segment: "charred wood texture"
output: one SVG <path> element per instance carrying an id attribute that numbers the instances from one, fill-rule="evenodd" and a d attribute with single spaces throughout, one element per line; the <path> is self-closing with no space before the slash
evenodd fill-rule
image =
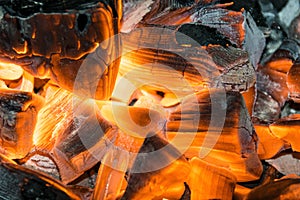
<path id="1" fill-rule="evenodd" d="M 49 155 L 56 163 L 60 171 L 60 174 L 63 182 L 68 183 L 72 181 L 94 165 L 102 158 L 103 154 L 113 142 L 117 133 L 117 127 L 103 118 L 97 109 L 97 106 L 92 102 L 89 103 L 86 99 L 82 99 L 63 89 L 58 89 L 48 101 L 46 101 L 46 105 L 40 112 L 38 118 L 38 125 L 35 130 L 34 137 L 35 149 Z M 97 154 L 97 158 L 93 156 Z"/>
<path id="2" fill-rule="evenodd" d="M 196 102 L 193 96 L 185 99 L 170 115 L 167 125 L 167 134 L 169 138 L 176 147 L 185 153 L 188 158 L 201 155 L 203 148 L 209 148 L 211 143 L 215 142 L 214 146 L 203 160 L 222 166 L 222 162 L 226 162 L 239 181 L 254 179 L 258 178 L 262 171 L 262 167 L 256 152 L 257 144 L 257 137 L 247 110 L 245 106 L 243 98 L 239 92 L 230 92 L 226 93 L 226 97 L 222 98 L 222 90 L 206 90 L 196 94 Z M 225 119 L 222 118 L 222 111 L 226 114 Z M 225 120 L 223 126 L 218 122 Z M 187 149 L 185 145 L 190 145 Z"/>
<path id="3" fill-rule="evenodd" d="M 84 88 L 83 90 L 77 89 L 81 92 L 87 90 L 89 94 L 81 94 L 102 99 L 108 99 L 112 90 L 118 69 L 120 44 L 118 38 L 112 39 L 104 43 L 103 42 L 119 32 L 119 21 L 121 17 L 121 3 L 116 1 L 105 2 L 97 1 L 86 3 L 79 1 L 65 3 L 60 1 L 55 3 L 48 1 L 32 4 L 28 1 L 12 2 L 2 6 L 3 15 L 0 22 L 1 37 L 0 38 L 0 51 L 3 59 L 11 59 L 11 61 L 19 64 L 26 70 L 36 76 L 44 77 L 50 77 L 62 87 L 72 91 L 74 87 L 74 82 L 81 65 L 89 65 L 89 68 L 83 67 L 81 73 L 88 73 L 96 79 L 91 87 L 90 79 L 85 78 L 85 74 L 81 78 L 80 82 L 87 82 L 81 86 L 89 85 L 90 89 Z M 84 62 L 85 57 L 91 52 L 95 52 L 88 61 Z M 24 14 L 28 15 L 25 19 Z"/>
<path id="4" fill-rule="evenodd" d="M 2 144 L 0 148 L 1 153 L 13 159 L 25 157 L 33 145 L 32 141 L 33 137 L 33 133 L 37 118 L 37 114 L 43 102 L 39 97 L 33 94 L 26 92 L 14 91 L 6 89 L 0 89 L 0 140 Z"/>
<path id="5" fill-rule="evenodd" d="M 158 136 L 154 135 L 146 138 L 135 160 L 134 164 L 132 168 L 129 172 L 128 181 L 128 185 L 124 194 L 121 199 L 139 199 L 144 198 L 151 199 L 163 196 L 166 192 L 174 187 L 179 187 L 176 185 L 181 185 L 183 189 L 182 193 L 177 198 L 179 199 L 183 193 L 184 189 L 184 182 L 187 181 L 188 176 L 190 168 L 190 166 L 186 160 L 179 151 L 166 141 Z M 172 181 L 165 181 L 165 178 L 167 178 Z"/>
<path id="6" fill-rule="evenodd" d="M 11 161 L 1 157 L 0 170 L 1 177 L 0 186 L 0 198 L 3 199 L 19 200 L 22 199 L 47 199 L 51 200 L 58 199 L 73 199 L 79 200 L 80 198 L 78 196 L 71 192 L 64 186 L 60 183 L 49 177 L 44 175 L 17 165 Z"/>
<path id="7" fill-rule="evenodd" d="M 299 199 L 300 151 L 300 120 L 299 15 L 300 5 L 297 0 L 254 0 L 248 1 L 230 0 L 123 0 L 59 1 L 41 0 L 0 0 L 0 194 L 0 199 L 138 199 L 154 200 L 171 199 Z M 117 77 L 119 85 L 115 86 Z"/>

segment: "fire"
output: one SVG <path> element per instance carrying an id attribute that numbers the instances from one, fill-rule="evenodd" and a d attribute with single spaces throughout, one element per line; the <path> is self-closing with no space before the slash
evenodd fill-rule
<path id="1" fill-rule="evenodd" d="M 0 196 L 8 193 L 7 199 L 22 198 L 52 199 L 113 200 L 120 199 L 125 200 L 226 199 L 266 199 L 275 195 L 287 197 L 294 195 L 299 199 L 300 178 L 289 174 L 294 173 L 300 175 L 299 146 L 300 111 L 299 16 L 292 23 L 292 30 L 284 20 L 277 21 L 282 6 L 273 7 L 271 14 L 264 8 L 277 3 L 273 1 L 217 3 L 209 0 L 199 1 L 161 1 L 157 0 L 139 1 L 125 0 L 81 2 L 62 1 L 25 2 L 20 7 L 12 0 L 0 3 L 0 59 L 0 178 Z M 279 172 L 289 176 L 279 180 Z M 291 167 L 286 167 L 285 163 L 294 163 Z M 252 189 L 248 184 L 253 184 L 257 187 Z M 262 13 L 257 17 L 256 9 Z"/>

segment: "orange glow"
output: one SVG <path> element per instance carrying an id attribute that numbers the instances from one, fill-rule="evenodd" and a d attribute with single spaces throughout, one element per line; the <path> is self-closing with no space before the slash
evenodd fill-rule
<path id="1" fill-rule="evenodd" d="M 21 66 L 14 64 L 0 61 L 0 79 L 7 80 L 16 80 L 20 78 L 23 74 L 23 68 L 22 70 Z"/>
<path id="2" fill-rule="evenodd" d="M 28 50 L 28 45 L 26 39 L 24 42 L 24 46 L 19 48 L 14 48 L 12 49 L 16 51 L 16 53 L 21 54 L 26 54 Z"/>
<path id="3" fill-rule="evenodd" d="M 271 61 L 267 63 L 265 67 L 267 67 L 274 70 L 286 73 L 288 72 L 293 64 L 293 61 L 290 59 L 286 58 L 282 58 L 280 59 L 276 59 L 276 61 Z"/>

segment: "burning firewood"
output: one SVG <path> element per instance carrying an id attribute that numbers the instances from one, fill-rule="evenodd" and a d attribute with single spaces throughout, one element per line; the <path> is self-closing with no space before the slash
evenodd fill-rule
<path id="1" fill-rule="evenodd" d="M 32 141 L 34 129 L 37 119 L 37 115 L 39 110 L 42 106 L 43 102 L 42 98 L 32 93 L 6 89 L 0 89 L 0 120 L 1 146 L 1 153 L 7 156 L 12 159 L 21 158 L 25 157 L 32 147 L 33 144 Z"/>
<path id="2" fill-rule="evenodd" d="M 84 99 L 77 97 L 73 94 L 63 89 L 58 89 L 46 103 L 46 105 L 40 112 L 38 118 L 38 124 L 35 130 L 34 137 L 34 141 L 35 149 L 51 156 L 58 166 L 63 182 L 67 183 L 77 178 L 86 170 L 90 168 L 98 162 L 103 156 L 103 154 L 112 144 L 117 133 L 117 127 L 106 120 L 100 115 L 98 108 L 94 101 L 95 100 Z M 97 158 L 93 156 L 97 154 Z"/>
<path id="3" fill-rule="evenodd" d="M 118 38 L 107 40 L 112 36 L 119 32 L 119 24 L 122 14 L 120 1 L 113 1 L 108 3 L 104 1 L 92 1 L 84 4 L 82 1 L 70 2 L 50 2 L 46 1 L 35 4 L 28 1 L 15 1 L 2 1 L 0 4 L 3 15 L 0 22 L 1 26 L 0 50 L 2 58 L 19 65 L 35 76 L 45 78 L 52 78 L 60 86 L 71 91 L 75 89 L 79 92 L 85 92 L 81 95 L 88 95 L 100 99 L 108 99 L 112 91 L 118 68 L 119 60 L 114 58 L 119 57 L 120 43 Z M 86 84 L 78 85 L 74 85 L 74 82 L 79 79 Z M 93 54 L 85 60 L 88 53 L 93 53 Z M 92 68 L 87 67 L 92 64 Z M 90 81 L 93 76 L 94 81 Z"/>
<path id="4" fill-rule="evenodd" d="M 220 82 L 219 84 L 222 84 L 227 91 L 237 91 L 241 92 L 246 91 L 253 86 L 256 80 L 254 67 L 250 64 L 249 59 L 247 52 L 240 49 L 231 47 L 225 48 L 221 46 L 210 46 L 206 48 L 208 52 L 212 57 L 212 58 L 217 65 L 221 73 L 220 77 L 218 78 Z"/>
<path id="5" fill-rule="evenodd" d="M 299 152 L 300 150 L 299 142 L 300 132 L 299 128 L 300 122 L 300 115 L 298 114 L 294 114 L 296 115 L 291 115 L 287 117 L 281 118 L 283 119 L 278 120 L 270 125 L 270 129 L 275 136 L 281 139 L 282 139 L 290 144 L 293 150 Z"/>
<path id="6" fill-rule="evenodd" d="M 228 167 L 237 178 L 238 181 L 247 181 L 259 178 L 262 171 L 262 167 L 256 152 L 257 144 L 257 137 L 242 97 L 240 93 L 236 92 L 230 92 L 222 94 L 222 90 L 205 90 L 198 93 L 194 96 L 192 95 L 184 100 L 175 111 L 171 112 L 167 126 L 167 135 L 172 144 L 182 152 L 189 158 L 203 155 L 203 159 L 216 165 Z"/>
<path id="7" fill-rule="evenodd" d="M 136 157 L 139 156 L 139 151 L 143 144 L 145 137 L 151 132 L 158 135 L 163 136 L 163 131 L 166 121 L 165 117 L 160 113 L 151 109 L 140 107 L 131 107 L 119 105 L 112 105 L 104 105 L 101 110 L 102 115 L 118 126 L 119 128 L 118 134 L 113 146 L 106 153 L 101 162 L 101 164 L 94 194 L 94 199 L 115 199 L 125 190 L 127 183 L 125 179 L 125 173 L 133 167 Z"/>
<path id="8" fill-rule="evenodd" d="M 1 177 L 0 186 L 0 198 L 3 199 L 63 199 L 78 200 L 81 198 L 69 190 L 61 183 L 45 175 L 29 169 L 22 167 L 11 161 L 1 156 L 0 163 L 0 173 Z"/>
<path id="9" fill-rule="evenodd" d="M 179 193 L 176 198 L 180 198 L 184 191 L 184 182 L 187 181 L 188 176 L 190 171 L 190 165 L 177 149 L 163 139 L 156 135 L 154 135 L 146 138 L 135 160 L 133 167 L 130 169 L 128 177 L 128 184 L 126 190 L 121 199 L 151 199 L 159 197 L 169 198 L 167 192 L 173 188 L 181 187 L 183 190 L 179 190 Z M 178 192 L 175 190 L 175 194 Z M 174 196 L 174 194 L 170 195 Z"/>
<path id="10" fill-rule="evenodd" d="M 0 197 L 12 199 L 29 198 L 50 199 L 150 199 L 154 200 L 171 199 L 265 199 L 279 197 L 299 199 L 299 178 L 275 180 L 285 174 L 298 173 L 299 159 L 294 151 L 300 151 L 298 133 L 300 107 L 299 100 L 299 15 L 300 6 L 294 0 L 278 1 L 269 0 L 259 1 L 221 0 L 186 1 L 178 0 L 124 0 L 60 1 L 2 0 L 0 4 L 0 147 L 0 153 L 17 162 L 0 157 L 0 171 L 3 179 L 0 183 Z M 49 178 L 44 172 L 57 179 Z"/>
<path id="11" fill-rule="evenodd" d="M 290 98 L 294 101 L 298 103 L 299 103 L 300 93 L 299 79 L 300 73 L 300 56 L 294 63 L 291 67 L 287 75 L 287 86 L 289 89 L 289 98 Z"/>
<path id="12" fill-rule="evenodd" d="M 232 199 L 235 186 L 237 180 L 235 176 L 228 169 L 216 166 L 212 164 L 206 162 L 198 158 L 195 157 L 190 160 L 191 168 L 191 174 L 190 172 L 188 183 L 191 189 L 191 200 L 206 199 L 220 199 L 224 200 L 228 199 L 228 200 Z"/>
<path id="13" fill-rule="evenodd" d="M 289 97 L 289 89 L 287 84 L 289 84 L 289 87 L 293 87 L 293 78 L 292 77 L 295 72 L 291 71 L 290 75 L 288 75 L 291 68 L 293 64 L 296 60 L 298 56 L 299 46 L 295 41 L 291 40 L 286 40 L 278 49 L 272 56 L 265 65 L 258 68 L 257 77 L 257 97 L 254 109 L 254 116 L 260 119 L 261 121 L 270 122 L 276 121 L 279 117 L 279 110 L 282 108 Z"/>
<path id="14" fill-rule="evenodd" d="M 251 191 L 250 192 L 245 199 L 248 200 L 254 200 L 275 199 L 298 199 L 299 197 L 299 187 L 300 179 L 298 178 L 285 178 L 280 180 L 272 182 L 268 184 L 263 185 L 256 188 Z"/>
<path id="15" fill-rule="evenodd" d="M 284 150 L 287 145 L 284 141 L 275 135 L 274 135 L 270 129 L 269 125 L 263 124 L 254 124 L 254 127 L 259 139 L 257 152 L 260 159 L 264 160 L 267 159 L 271 158 L 277 154 L 281 151 Z"/>

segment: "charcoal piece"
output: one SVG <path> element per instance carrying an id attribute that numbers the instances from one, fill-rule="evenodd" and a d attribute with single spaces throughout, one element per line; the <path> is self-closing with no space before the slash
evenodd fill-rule
<path id="1" fill-rule="evenodd" d="M 155 0 L 149 0 L 145 1 L 141 0 L 131 0 L 129 1 L 123 1 L 123 14 L 121 22 L 121 28 L 120 32 L 123 33 L 128 33 L 134 29 L 137 25 L 138 24 L 142 21 L 144 16 L 151 11 L 151 6 L 153 5 L 154 1 Z"/>
<path id="2" fill-rule="evenodd" d="M 185 190 L 183 194 L 180 199 L 181 200 L 190 200 L 191 192 L 191 191 L 187 183 L 184 183 L 185 187 Z"/>
<path id="3" fill-rule="evenodd" d="M 259 69 L 258 68 L 257 77 L 257 90 L 270 95 L 274 100 L 278 102 L 279 106 L 282 107 L 286 101 L 288 97 L 288 90 L 286 82 L 286 72 L 277 70 L 266 66 L 266 67 Z M 287 65 L 290 65 L 288 61 Z M 284 66 L 283 69 L 284 71 Z"/>
<path id="4" fill-rule="evenodd" d="M 298 152 L 294 152 L 292 153 L 284 153 L 281 155 L 279 155 L 271 159 L 266 160 L 266 162 L 267 162 L 275 168 L 282 174 L 285 175 L 289 175 L 293 174 L 296 175 L 300 175 L 300 155 Z"/>
<path id="5" fill-rule="evenodd" d="M 266 26 L 265 22 L 265 18 L 263 16 L 261 12 L 261 9 L 259 5 L 257 0 L 246 1 L 242 0 L 221 0 L 220 3 L 229 3 L 233 2 L 233 4 L 227 7 L 227 9 L 236 11 L 240 11 L 243 9 L 244 9 L 249 12 L 258 26 Z"/>
<path id="6" fill-rule="evenodd" d="M 271 26 L 276 20 L 277 14 L 278 14 L 276 9 L 274 7 L 271 1 L 267 0 L 258 0 L 259 5 L 261 9 L 261 12 L 264 17 L 266 21 L 266 23 L 270 28 Z"/>
<path id="7" fill-rule="evenodd" d="M 221 46 L 210 46 L 206 48 L 206 49 L 211 56 L 214 61 L 217 65 L 222 74 L 218 78 L 218 84 L 224 86 L 225 90 L 230 91 L 246 91 L 253 86 L 256 80 L 255 71 L 252 65 L 250 64 L 249 59 L 247 52 L 237 48 L 229 47 L 225 48 Z"/>
<path id="8" fill-rule="evenodd" d="M 289 38 L 294 39 L 298 41 L 299 44 L 300 40 L 300 13 L 291 23 L 290 27 L 289 28 L 289 33 L 288 31 Z"/>
<path id="9" fill-rule="evenodd" d="M 263 172 L 261 176 L 258 180 L 248 182 L 238 183 L 244 187 L 251 189 L 252 189 L 261 185 L 271 183 L 278 179 L 282 178 L 284 175 L 279 172 L 272 166 L 268 163 L 262 160 Z M 246 192 L 249 193 L 250 191 Z"/>
<path id="10" fill-rule="evenodd" d="M 145 139 L 145 140 L 134 163 L 133 168 L 129 172 L 128 185 L 124 194 L 121 199 L 151 199 L 155 197 L 163 197 L 164 192 L 169 188 L 176 186 L 176 184 L 183 184 L 186 180 L 190 170 L 189 164 L 179 151 L 166 141 L 158 136 L 154 135 Z M 180 173 L 177 173 L 179 169 Z M 180 199 L 181 193 L 179 197 Z"/>
<path id="11" fill-rule="evenodd" d="M 300 10 L 300 5 L 299 1 L 291 0 L 287 0 L 287 2 L 278 13 L 278 20 L 280 24 L 284 29 L 285 32 L 288 32 L 289 26 L 290 28 L 291 23 L 300 13 L 299 8 Z M 277 3 L 273 3 L 274 7 L 276 4 Z"/>
<path id="12" fill-rule="evenodd" d="M 193 16 L 193 17 L 192 21 L 208 27 L 215 28 L 222 34 L 226 37 L 234 44 L 238 47 L 241 47 L 245 37 L 245 31 L 243 25 L 244 21 L 244 17 L 241 11 L 235 11 L 229 10 L 221 7 L 216 7 L 212 5 L 213 6 L 206 6 L 198 10 Z"/>
<path id="13" fill-rule="evenodd" d="M 219 89 L 211 89 L 209 90 L 203 90 L 182 100 L 182 102 L 170 113 L 167 125 L 167 135 L 172 144 L 182 152 L 184 152 L 187 158 L 197 157 L 199 156 L 208 162 L 218 166 L 223 166 L 225 162 L 226 165 L 238 179 L 238 181 L 248 181 L 258 179 L 262 171 L 262 167 L 257 155 L 256 150 L 258 139 L 254 129 L 249 115 L 244 102 L 243 98 L 239 92 L 227 92 L 226 94 Z"/>
<path id="14" fill-rule="evenodd" d="M 274 99 L 270 95 L 260 91 L 257 92 L 256 100 L 254 105 L 254 109 L 253 116 L 254 117 L 258 119 L 262 122 L 270 123 L 276 121 L 280 116 L 281 107 L 278 102 Z"/>
<path id="15" fill-rule="evenodd" d="M 17 80 L 21 78 L 23 74 L 23 70 L 19 65 L 9 64 L 11 63 L 0 62 L 0 79 L 3 80 L 11 80 L 9 81 Z"/>
<path id="16" fill-rule="evenodd" d="M 283 30 L 283 28 L 277 23 L 273 23 L 270 28 L 268 28 L 269 30 L 264 33 L 266 36 L 266 48 L 265 48 L 263 56 L 261 60 L 261 63 L 265 63 L 272 54 L 279 48 L 282 43 L 282 42 L 287 36 L 287 35 Z"/>
<path id="17" fill-rule="evenodd" d="M 119 62 L 120 42 L 118 37 L 103 42 L 119 32 L 119 23 L 121 16 L 121 1 L 94 1 L 87 3 L 80 1 L 71 2 L 53 2 L 45 1 L 38 4 L 32 5 L 31 1 L 11 1 L 6 4 L 2 2 L 3 17 L 0 21 L 0 28 L 1 32 L 0 41 L 0 51 L 3 57 L 14 63 L 19 64 L 26 70 L 34 75 L 44 78 L 51 78 L 62 87 L 71 91 L 75 90 L 88 92 L 80 95 L 94 97 L 100 99 L 107 99 L 110 97 L 118 69 Z M 77 78 L 77 82 L 85 82 L 81 86 L 73 85 Z M 94 52 L 88 57 L 86 62 L 83 62 L 88 54 Z M 19 8 L 19 4 L 29 4 Z M 76 78 L 77 72 L 81 74 Z M 25 9 L 32 10 L 30 13 Z M 25 17 L 21 16 L 29 15 Z"/>
<path id="18" fill-rule="evenodd" d="M 57 138 L 54 146 L 50 154 L 57 164 L 60 171 L 61 178 L 64 183 L 68 183 L 74 180 L 86 171 L 92 167 L 99 162 L 112 144 L 117 133 L 114 127 L 110 126 L 108 122 L 103 119 L 102 116 L 96 116 L 90 115 L 85 119 L 81 121 L 77 119 L 72 120 Z"/>
<path id="19" fill-rule="evenodd" d="M 215 165 L 211 163 L 206 162 L 201 159 L 195 157 L 188 161 L 191 165 L 191 171 L 189 177 L 188 183 L 190 187 L 191 191 L 191 199 L 221 199 L 228 200 L 232 199 L 234 190 L 236 183 L 237 179 L 231 170 L 224 167 L 220 167 Z"/>
<path id="20" fill-rule="evenodd" d="M 5 7 L 11 16 L 12 15 L 18 16 L 26 18 L 27 17 L 31 16 L 36 13 L 45 13 L 60 12 L 62 13 L 72 9 L 77 10 L 79 10 L 95 6 L 99 1 L 97 0 L 92 0 L 88 2 L 84 1 L 85 0 L 64 1 L 58 0 L 60 1 L 47 1 L 39 0 L 35 2 L 33 2 L 29 0 L 17 0 L 9 1 L 3 0 L 5 1 L 1 1 L 0 5 Z M 112 0 L 108 1 L 109 6 L 115 6 L 116 1 Z"/>
<path id="21" fill-rule="evenodd" d="M 14 90 L 0 89 L 0 137 L 1 145 L 0 149 L 1 153 L 7 156 L 12 159 L 19 159 L 25 157 L 31 149 L 33 145 L 32 141 L 34 128 L 36 123 L 38 110 L 39 110 L 43 103 L 43 100 L 37 96 L 31 93 Z"/>
<path id="22" fill-rule="evenodd" d="M 69 183 L 77 178 L 100 161 L 103 155 L 112 144 L 117 134 L 117 127 L 106 120 L 101 116 L 95 102 L 80 98 L 69 92 L 60 88 L 49 99 L 46 104 L 41 110 L 38 117 L 38 125 L 35 130 L 34 137 L 34 141 L 37 151 L 40 151 L 49 156 L 55 161 L 59 170 L 61 178 L 64 183 Z"/>
<path id="23" fill-rule="evenodd" d="M 300 179 L 280 179 L 282 180 L 275 181 L 268 184 L 262 185 L 255 188 L 251 191 L 245 199 L 250 200 L 255 200 L 274 199 L 288 199 L 286 198 L 293 199 L 298 199 L 300 198 L 299 189 L 300 183 Z"/>
<path id="24" fill-rule="evenodd" d="M 37 173 L 37 172 L 17 165 L 12 162 L 9 162 L 1 156 L 0 167 L 1 180 L 0 181 L 0 198 L 3 199 L 17 200 L 24 199 L 47 199 L 51 200 L 60 199 L 70 199 L 79 200 L 80 198 L 76 195 L 70 191 L 63 185 L 59 182 L 45 175 Z"/>
<path id="25" fill-rule="evenodd" d="M 186 21 L 190 21 L 190 19 L 189 19 L 193 14 L 197 8 L 197 3 L 194 2 L 190 0 L 186 1 L 178 0 L 165 1 L 155 0 L 151 6 L 151 8 L 149 12 L 144 16 L 142 22 L 141 20 L 140 26 L 143 26 L 143 24 L 153 24 L 170 25 L 181 24 Z"/>
<path id="26" fill-rule="evenodd" d="M 128 156 L 129 158 L 128 152 L 122 150 L 118 148 L 111 148 L 105 155 L 101 161 L 101 164 L 98 173 L 93 194 L 93 199 L 117 199 L 122 193 L 126 186 L 125 174 L 127 170 L 128 166 Z"/>
<path id="27" fill-rule="evenodd" d="M 300 59 L 296 60 L 290 69 L 287 75 L 287 86 L 289 89 L 289 98 L 291 98 L 294 102 L 299 103 L 300 103 L 300 84 L 299 86 L 300 78 Z"/>
<path id="28" fill-rule="evenodd" d="M 79 196 L 81 200 L 90 200 L 92 197 L 93 190 L 89 188 L 81 186 L 75 185 L 71 185 L 67 187 L 69 188 L 68 189 L 74 193 L 75 194 Z"/>
<path id="29" fill-rule="evenodd" d="M 294 114 L 280 119 L 270 125 L 270 129 L 273 135 L 285 141 L 290 144 L 293 150 L 299 152 L 300 150 L 300 146 L 298 140 L 299 142 L 300 136 L 299 132 L 300 122 L 300 115 L 298 114 Z"/>
<path id="30" fill-rule="evenodd" d="M 257 104 L 258 108 L 257 110 L 261 115 L 263 112 L 267 113 L 271 118 L 260 118 L 263 120 L 270 121 L 274 121 L 278 118 L 278 114 L 273 113 L 279 108 L 275 108 L 276 105 L 274 104 L 273 100 L 277 101 L 280 108 L 285 104 L 289 97 L 288 79 L 288 75 L 287 75 L 293 64 L 299 55 L 299 46 L 295 41 L 291 40 L 284 40 L 283 44 L 276 51 L 267 61 L 264 65 L 259 67 L 257 71 L 257 90 L 271 97 L 267 97 L 262 95 L 259 97 L 268 98 L 273 98 L 268 102 L 264 102 L 257 98 L 257 101 L 261 101 Z M 292 78 L 292 72 L 289 81 L 290 79 L 290 87 L 292 87 L 292 80 L 296 77 Z M 267 109 L 266 108 L 264 112 L 264 107 L 263 107 L 258 104 L 265 105 Z M 272 112 L 276 118 L 272 119 Z"/>
<path id="31" fill-rule="evenodd" d="M 50 9 L 49 13 L 43 13 L 43 10 L 39 10 L 37 13 L 31 12 L 32 15 L 26 18 L 21 18 L 17 15 L 4 15 L 0 22 L 3 33 L 0 40 L 2 45 L 1 51 L 4 55 L 20 57 L 33 54 L 37 56 L 40 55 L 49 58 L 53 54 L 58 53 L 61 57 L 65 57 L 75 59 L 89 52 L 96 46 L 96 42 L 101 42 L 107 38 L 107 29 L 103 29 L 102 26 L 107 25 L 109 31 L 117 31 L 117 27 L 112 27 L 112 24 L 107 24 L 118 17 L 116 11 L 112 13 L 106 12 L 104 3 L 97 3 L 96 1 L 85 4 L 81 1 L 67 4 L 63 3 L 63 4 L 56 5 L 55 14 Z M 78 26 L 85 26 L 76 23 L 83 21 L 82 19 L 84 15 L 86 19 L 86 27 L 78 28 Z M 75 10 L 77 6 L 81 6 L 85 14 L 81 14 Z M 48 1 L 42 3 L 46 8 L 51 9 L 47 4 L 53 3 Z M 73 9 L 65 10 L 64 6 L 73 6 Z M 22 48 L 14 45 L 23 45 L 23 51 L 18 51 L 15 49 L 20 49 Z M 3 9 L 4 14 L 8 13 L 12 9 L 7 9 Z M 110 5 L 113 10 L 119 5 Z M 111 19 L 103 18 L 106 13 Z M 29 1 L 22 1 L 22 3 L 29 3 Z M 21 8 L 23 7 L 16 7 L 16 9 Z M 47 38 L 42 36 L 47 35 Z M 57 1 L 52 4 L 58 3 Z M 84 28 L 84 30 L 78 30 Z"/>
<path id="32" fill-rule="evenodd" d="M 30 156 L 30 158 L 22 165 L 33 170 L 42 172 L 47 174 L 58 180 L 60 180 L 60 177 L 57 166 L 56 165 L 53 160 L 46 156 L 38 154 L 33 154 L 35 155 Z"/>
<path id="33" fill-rule="evenodd" d="M 195 42 L 199 43 L 196 45 L 207 46 L 211 44 L 226 46 L 226 45 L 231 44 L 229 40 L 228 40 L 222 35 L 214 28 L 207 27 L 207 26 L 192 24 L 183 24 L 177 29 L 180 33 L 184 34 L 193 39 L 194 40 L 188 40 L 188 39 L 181 41 L 181 37 L 177 38 L 177 42 L 180 44 L 193 44 Z"/>
<path id="34" fill-rule="evenodd" d="M 258 148 L 257 150 L 259 158 L 262 160 L 264 160 L 269 159 L 273 157 L 277 154 L 284 150 L 286 146 L 286 142 L 279 138 L 275 136 L 274 135 L 271 131 L 269 127 L 269 124 L 255 123 L 254 122 L 254 127 L 259 139 Z"/>
<path id="35" fill-rule="evenodd" d="M 284 39 L 282 42 L 282 44 L 280 46 L 274 53 L 268 61 L 269 62 L 270 62 L 282 59 L 289 59 L 293 61 L 297 60 L 298 56 L 299 58 L 300 51 L 300 47 L 298 43 L 295 40 L 291 39 Z"/>
<path id="36" fill-rule="evenodd" d="M 300 114 L 300 104 L 298 103 L 293 102 L 295 101 L 290 100 L 289 101 L 288 100 L 282 109 L 281 114 L 281 116 L 282 118 L 293 114 Z"/>
<path id="37" fill-rule="evenodd" d="M 251 15 L 247 12 L 244 12 L 245 18 L 245 23 L 244 25 L 246 34 L 245 35 L 245 40 L 243 46 L 243 48 L 247 51 L 249 55 L 249 60 L 256 70 L 261 57 L 266 44 L 266 42 L 265 37 L 263 33 L 257 26 Z"/>
<path id="38" fill-rule="evenodd" d="M 270 1 L 273 5 L 275 9 L 279 12 L 281 9 L 285 7 L 285 6 L 289 0 L 270 0 Z"/>
<path id="39" fill-rule="evenodd" d="M 151 26 L 144 29 L 137 29 L 127 34 L 122 35 L 123 47 L 122 63 L 121 63 L 119 71 L 122 77 L 129 80 L 134 85 L 139 87 L 143 85 L 147 82 L 147 87 L 163 92 L 168 95 L 171 91 L 176 94 L 179 99 L 188 94 L 190 94 L 208 85 L 213 85 L 215 80 L 220 75 L 216 65 L 204 49 L 200 46 L 192 47 L 179 45 L 175 40 L 175 36 L 186 38 L 184 35 L 176 31 L 155 26 Z M 140 38 L 137 43 L 136 38 Z M 161 35 L 161 37 L 157 37 L 157 35 Z"/>

